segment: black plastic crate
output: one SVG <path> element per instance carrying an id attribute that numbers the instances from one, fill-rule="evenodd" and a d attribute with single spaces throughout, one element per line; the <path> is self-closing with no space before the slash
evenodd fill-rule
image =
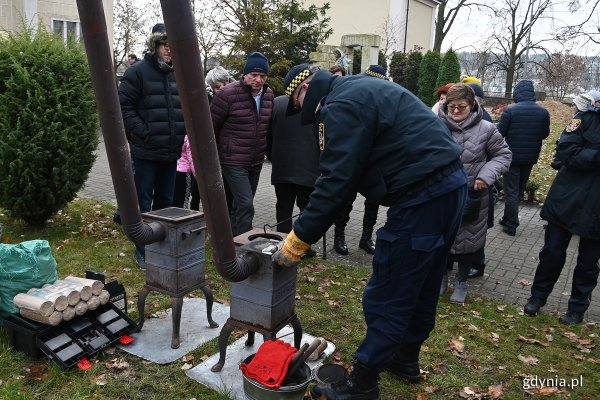
<path id="1" fill-rule="evenodd" d="M 9 314 L 4 321 L 4 326 L 8 332 L 10 344 L 13 349 L 23 352 L 35 360 L 45 355 L 40 350 L 37 345 L 36 339 L 39 334 L 52 327 L 28 319 L 23 317 L 19 314 Z"/>
<path id="2" fill-rule="evenodd" d="M 113 303 L 109 302 L 70 321 L 64 322 L 58 326 L 45 330 L 37 335 L 36 342 L 39 349 L 63 368 L 69 368 L 75 365 L 83 358 L 91 358 L 99 351 L 115 343 L 122 336 L 130 333 L 136 328 L 136 324 Z"/>

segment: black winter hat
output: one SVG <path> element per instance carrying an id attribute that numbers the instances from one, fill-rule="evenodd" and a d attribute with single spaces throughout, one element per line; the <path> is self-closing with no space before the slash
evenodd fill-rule
<path id="1" fill-rule="evenodd" d="M 262 53 L 258 52 L 253 52 L 248 55 L 247 61 L 244 67 L 243 71 L 243 75 L 255 72 L 267 74 L 269 73 L 269 63 L 266 57 Z"/>
<path id="2" fill-rule="evenodd" d="M 482 98 L 482 99 L 484 98 L 484 94 L 483 90 L 481 86 L 475 83 L 471 83 L 467 85 L 473 89 L 473 90 L 476 96 Z"/>
<path id="3" fill-rule="evenodd" d="M 386 71 L 382 66 L 378 65 L 370 65 L 368 69 L 365 72 L 365 74 L 381 79 L 387 80 Z"/>
<path id="4" fill-rule="evenodd" d="M 166 28 L 164 23 L 158 23 L 153 26 L 151 33 L 160 32 L 166 32 Z"/>

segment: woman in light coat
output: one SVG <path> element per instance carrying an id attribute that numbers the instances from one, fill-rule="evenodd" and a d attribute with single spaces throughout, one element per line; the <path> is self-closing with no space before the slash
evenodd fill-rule
<path id="1" fill-rule="evenodd" d="M 470 266 L 477 260 L 486 243 L 488 206 L 488 186 L 493 184 L 510 166 L 512 155 L 504 139 L 493 124 L 482 119 L 483 112 L 475 98 L 475 94 L 472 88 L 465 84 L 456 84 L 448 90 L 445 104 L 438 111 L 439 116 L 450 130 L 454 139 L 464 150 L 460 158 L 469 179 L 469 195 L 462 222 L 448 260 L 450 269 L 454 262 L 458 262 L 458 273 L 454 292 L 451 297 L 451 302 L 464 303 L 467 295 L 467 277 Z M 445 288 L 443 281 L 442 293 L 447 287 L 447 275 L 445 281 Z"/>

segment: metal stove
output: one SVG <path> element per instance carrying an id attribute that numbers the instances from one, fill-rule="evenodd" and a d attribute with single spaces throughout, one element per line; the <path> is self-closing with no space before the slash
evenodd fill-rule
<path id="1" fill-rule="evenodd" d="M 205 234 L 206 226 L 203 212 L 172 207 L 142 214 L 145 221 L 158 221 L 164 226 L 167 233 L 164 240 L 150 244 L 145 247 L 146 257 L 146 281 L 145 285 L 138 294 L 138 309 L 140 320 L 137 331 L 142 329 L 145 317 L 144 311 L 146 297 L 150 291 L 156 291 L 170 296 L 172 300 L 172 323 L 173 327 L 171 347 L 175 349 L 180 346 L 180 325 L 183 296 L 197 289 L 201 289 L 205 295 L 206 301 L 208 323 L 211 328 L 215 328 L 219 326 L 212 318 L 213 295 L 208 286 L 205 275 Z"/>
<path id="2" fill-rule="evenodd" d="M 242 242 L 248 242 L 236 248 L 238 252 L 251 252 L 257 254 L 260 260 L 260 265 L 257 272 L 241 282 L 231 283 L 230 316 L 220 332 L 219 341 L 220 359 L 211 369 L 214 373 L 222 370 L 225 362 L 226 350 L 229 336 L 235 328 L 243 329 L 248 331 L 248 338 L 244 345 L 249 346 L 254 345 L 255 333 L 263 334 L 264 340 L 276 340 L 276 334 L 288 324 L 292 324 L 294 335 L 294 347 L 299 348 L 301 344 L 302 334 L 302 328 L 299 320 L 295 312 L 295 304 L 297 268 L 284 268 L 272 262 L 272 255 L 277 249 L 277 244 L 287 235 L 278 233 L 261 233 L 255 229 L 243 235 Z M 234 239 L 239 245 L 240 236 Z"/>

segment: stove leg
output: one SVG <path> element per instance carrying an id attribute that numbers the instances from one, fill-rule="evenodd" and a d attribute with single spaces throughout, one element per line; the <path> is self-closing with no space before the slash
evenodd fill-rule
<path id="1" fill-rule="evenodd" d="M 276 340 L 276 336 L 274 331 L 273 333 L 269 333 L 263 334 L 263 342 L 269 341 L 273 341 Z"/>
<path id="2" fill-rule="evenodd" d="M 220 355 L 219 360 L 211 369 L 212 372 L 220 372 L 224 366 L 225 360 L 226 351 L 229 337 L 234 329 L 234 327 L 228 323 L 227 321 L 221 330 L 219 337 L 219 342 L 218 340 Z"/>
<path id="3" fill-rule="evenodd" d="M 248 331 L 248 337 L 246 341 L 245 342 L 245 346 L 251 346 L 254 344 L 255 340 L 255 332 L 253 331 Z"/>
<path id="4" fill-rule="evenodd" d="M 211 328 L 215 328 L 219 327 L 219 324 L 212 319 L 213 296 L 212 292 L 209 288 L 208 286 L 204 286 L 201 290 L 202 290 L 205 296 L 206 304 L 207 318 L 209 325 Z"/>
<path id="5" fill-rule="evenodd" d="M 301 324 L 297 316 L 295 314 L 290 322 L 293 328 L 294 334 L 294 347 L 296 347 L 296 349 L 300 349 L 303 332 Z"/>
<path id="6" fill-rule="evenodd" d="M 176 349 L 180 347 L 180 329 L 181 313 L 183 301 L 183 297 L 172 297 L 172 337 L 171 348 Z"/>
<path id="7" fill-rule="evenodd" d="M 138 301 L 137 305 L 138 307 L 139 321 L 137 326 L 134 332 L 140 332 L 144 324 L 145 316 L 145 301 L 147 296 L 150 291 L 150 289 L 146 286 L 144 286 L 138 293 Z"/>

